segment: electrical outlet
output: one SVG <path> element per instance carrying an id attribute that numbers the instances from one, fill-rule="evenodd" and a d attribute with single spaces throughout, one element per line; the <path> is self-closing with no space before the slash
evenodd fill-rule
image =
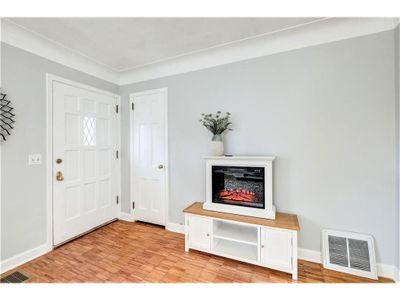
<path id="1" fill-rule="evenodd" d="M 42 158 L 41 154 L 30 154 L 28 157 L 28 164 L 31 165 L 37 165 L 42 163 Z"/>

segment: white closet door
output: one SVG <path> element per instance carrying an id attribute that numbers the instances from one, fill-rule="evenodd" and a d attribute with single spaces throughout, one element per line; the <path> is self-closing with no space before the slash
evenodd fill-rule
<path id="1" fill-rule="evenodd" d="M 166 132 L 166 89 L 132 94 L 131 99 L 134 106 L 132 128 L 131 127 L 133 148 L 133 178 L 132 183 L 134 207 L 134 218 L 137 220 L 162 225 L 166 224 L 167 199 L 166 190 L 166 147 L 167 143 Z"/>

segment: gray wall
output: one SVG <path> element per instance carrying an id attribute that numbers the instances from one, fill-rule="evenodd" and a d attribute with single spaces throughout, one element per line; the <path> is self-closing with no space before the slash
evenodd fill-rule
<path id="1" fill-rule="evenodd" d="M 2 87 L 12 101 L 16 115 L 15 128 L 7 141 L 2 146 L 1 164 L 2 168 L 1 184 L 2 188 L 1 219 L 1 261 L 27 250 L 40 246 L 46 242 L 46 165 L 28 166 L 28 154 L 35 153 L 40 153 L 45 163 L 46 159 L 46 72 L 86 84 L 115 93 L 119 92 L 118 86 L 45 59 L 1 42 L 1 57 Z"/>
<path id="2" fill-rule="evenodd" d="M 298 214 L 301 226 L 299 247 L 320 251 L 320 230 L 327 227 L 372 234 L 376 239 L 378 261 L 382 263 L 395 264 L 395 256 L 395 131 L 394 40 L 393 31 L 381 33 L 287 52 L 184 74 L 123 86 L 120 90 L 122 97 L 122 148 L 123 209 L 128 212 L 129 186 L 129 93 L 156 88 L 169 87 L 169 151 L 170 199 L 169 222 L 183 223 L 182 209 L 195 201 L 205 201 L 205 170 L 203 157 L 208 154 L 208 143 L 211 137 L 199 124 L 198 119 L 202 112 L 229 111 L 233 114 L 234 130 L 226 136 L 226 152 L 230 154 L 267 155 L 276 155 L 274 191 L 275 203 L 279 211 Z"/>
<path id="3" fill-rule="evenodd" d="M 45 73 L 50 73 L 110 91 L 122 93 L 122 132 L 123 188 L 122 201 L 124 212 L 129 209 L 129 93 L 154 88 L 169 87 L 170 201 L 170 222 L 183 223 L 181 210 L 192 202 L 204 200 L 204 156 L 208 154 L 209 134 L 198 123 L 199 114 L 221 109 L 233 113 L 234 130 L 226 136 L 227 153 L 257 155 L 271 154 L 278 157 L 275 166 L 275 203 L 279 211 L 298 213 L 302 229 L 299 242 L 302 248 L 320 251 L 320 229 L 327 227 L 370 233 L 376 238 L 378 262 L 395 264 L 395 234 L 399 211 L 396 207 L 396 158 L 395 69 L 395 49 L 393 31 L 381 33 L 293 51 L 121 87 L 63 66 L 3 43 L 1 54 L 2 85 L 12 101 L 17 115 L 16 127 L 10 139 L 2 145 L 1 260 L 46 243 L 46 199 L 45 164 L 38 166 L 27 166 L 28 153 L 41 153 L 45 162 Z"/>

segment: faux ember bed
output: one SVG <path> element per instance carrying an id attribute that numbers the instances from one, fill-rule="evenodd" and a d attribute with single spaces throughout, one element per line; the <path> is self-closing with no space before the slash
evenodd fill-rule
<path id="1" fill-rule="evenodd" d="M 264 208 L 265 204 L 264 191 L 265 176 L 263 167 L 247 167 L 225 166 L 212 166 L 212 183 L 213 203 L 217 203 L 244 206 L 255 208 Z"/>

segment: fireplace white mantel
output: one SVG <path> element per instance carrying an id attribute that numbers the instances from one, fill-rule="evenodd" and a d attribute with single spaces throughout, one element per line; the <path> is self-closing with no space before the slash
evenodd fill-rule
<path id="1" fill-rule="evenodd" d="M 275 214 L 276 210 L 273 204 L 273 163 L 275 156 L 205 156 L 206 164 L 206 201 L 203 205 L 203 209 L 228 213 L 251 216 L 269 219 L 275 219 Z M 265 203 L 264 208 L 257 208 L 233 205 L 218 203 L 214 203 L 212 200 L 213 197 L 212 192 L 212 166 L 228 166 L 251 167 L 264 167 L 264 183 Z"/>

